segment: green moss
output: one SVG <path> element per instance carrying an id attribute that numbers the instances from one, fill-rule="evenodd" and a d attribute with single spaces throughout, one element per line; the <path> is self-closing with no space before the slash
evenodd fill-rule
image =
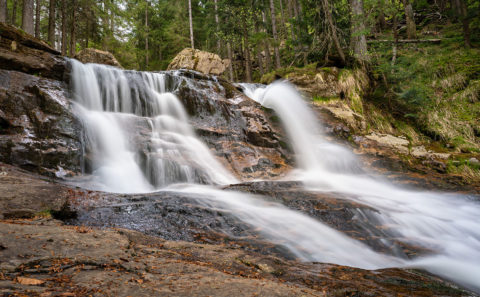
<path id="1" fill-rule="evenodd" d="M 328 102 L 336 100 L 340 100 L 340 98 L 335 96 L 331 97 L 326 97 L 318 95 L 316 96 L 315 96 L 311 99 L 315 102 Z"/>
<path id="2" fill-rule="evenodd" d="M 48 218 L 52 218 L 53 217 L 52 214 L 52 210 L 48 209 L 41 211 L 36 213 L 35 216 L 36 217 Z"/>
<path id="3" fill-rule="evenodd" d="M 386 78 L 388 86 L 378 90 L 374 96 L 379 99 L 376 103 L 388 108 L 390 113 L 414 126 L 435 140 L 440 140 L 446 143 L 451 143 L 457 147 L 467 146 L 473 148 L 480 148 L 479 140 L 475 129 L 480 125 L 479 119 L 480 111 L 480 49 L 476 48 L 468 49 L 464 48 L 461 32 L 457 24 L 445 26 L 440 33 L 441 44 L 422 43 L 414 45 L 403 45 L 398 48 L 397 60 L 392 67 L 392 53 L 391 46 L 379 45 L 372 49 L 376 52 L 373 72 L 375 77 L 382 81 Z M 463 139 L 466 143 L 459 144 L 458 139 Z M 342 70 L 341 77 L 346 74 Z"/>

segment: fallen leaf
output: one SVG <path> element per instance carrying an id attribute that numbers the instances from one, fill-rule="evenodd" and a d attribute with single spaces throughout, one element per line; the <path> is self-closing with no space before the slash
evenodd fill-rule
<path id="1" fill-rule="evenodd" d="M 38 285 L 36 286 L 42 285 L 46 282 L 45 281 L 37 279 L 24 277 L 18 277 L 14 280 L 19 283 L 23 285 Z"/>

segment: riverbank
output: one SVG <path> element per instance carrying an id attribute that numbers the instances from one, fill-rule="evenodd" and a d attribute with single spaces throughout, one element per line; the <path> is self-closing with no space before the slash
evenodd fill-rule
<path id="1" fill-rule="evenodd" d="M 66 225 L 63 221 L 54 218 L 72 219 L 76 213 L 66 211 L 66 205 L 74 205 L 79 190 L 47 181 L 43 178 L 7 165 L 1 165 L 0 188 L 8 187 L 9 194 L 22 196 L 22 205 L 3 204 L 3 218 L 0 222 L 0 292 L 4 295 L 53 296 L 127 296 L 150 295 L 181 296 L 243 296 L 248 295 L 275 296 L 303 296 L 372 295 L 395 296 L 399 294 L 429 296 L 472 296 L 472 293 L 465 292 L 446 282 L 419 271 L 399 269 L 385 269 L 372 271 L 330 264 L 300 262 L 269 253 L 254 252 L 248 245 L 242 246 L 238 242 L 226 240 L 212 244 L 203 243 L 209 234 L 192 242 L 166 240 L 139 232 L 121 228 L 104 228 Z M 52 195 L 47 192 L 56 191 L 70 193 L 68 201 L 51 201 Z M 104 193 L 86 193 L 82 203 L 86 205 L 89 195 L 94 201 Z M 2 203 L 9 199 L 1 195 Z M 20 206 L 24 209 L 22 213 L 18 211 Z"/>

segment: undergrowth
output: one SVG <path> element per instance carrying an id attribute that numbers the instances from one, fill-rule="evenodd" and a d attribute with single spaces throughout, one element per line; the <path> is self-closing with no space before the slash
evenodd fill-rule
<path id="1" fill-rule="evenodd" d="M 392 58 L 393 54 L 391 45 L 378 45 L 373 49 L 374 75 L 381 84 L 372 98 L 377 103 L 389 110 L 396 118 L 413 124 L 422 132 L 435 140 L 440 140 L 448 147 L 455 148 L 459 150 L 474 150 L 480 148 L 479 142 L 480 132 L 480 49 L 476 48 L 466 49 L 459 34 L 458 25 L 446 25 L 440 33 L 441 44 L 424 43 L 399 45 L 396 62 L 392 66 Z"/>

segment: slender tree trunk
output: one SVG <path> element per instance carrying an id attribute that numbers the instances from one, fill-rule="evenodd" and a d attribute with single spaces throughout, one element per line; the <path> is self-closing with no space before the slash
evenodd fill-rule
<path id="1" fill-rule="evenodd" d="M 407 33 L 408 39 L 415 39 L 416 37 L 416 27 L 412 5 L 409 0 L 403 0 L 404 7 L 405 11 L 407 30 Z"/>
<path id="2" fill-rule="evenodd" d="M 260 75 L 263 76 L 264 73 L 263 60 L 261 52 L 261 44 L 258 44 L 256 45 L 257 61 L 259 68 Z M 259 33 L 259 29 L 258 22 L 255 22 L 255 33 L 257 34 Z"/>
<path id="3" fill-rule="evenodd" d="M 18 0 L 13 0 L 12 15 L 11 23 L 13 26 L 17 26 L 17 12 Z"/>
<path id="4" fill-rule="evenodd" d="M 110 10 L 110 34 L 112 38 L 114 37 L 115 33 L 115 10 L 111 9 Z M 112 8 L 114 4 L 113 0 L 110 0 L 111 6 Z"/>
<path id="5" fill-rule="evenodd" d="M 394 41 L 392 51 L 392 57 L 391 66 L 393 67 L 395 63 L 397 57 L 397 53 L 398 39 L 399 39 L 398 34 L 398 18 L 396 13 L 394 13 L 393 20 L 393 33 Z M 393 74 L 394 70 L 392 67 L 392 72 Z"/>
<path id="6" fill-rule="evenodd" d="M 49 14 L 48 33 L 48 41 L 52 47 L 55 47 L 55 22 L 56 18 L 55 14 L 56 8 L 56 0 L 50 0 L 49 7 Z M 87 26 L 87 32 L 88 30 L 88 24 Z"/>
<path id="7" fill-rule="evenodd" d="M 352 47 L 355 59 L 362 64 L 369 61 L 369 58 L 367 50 L 367 44 L 365 34 L 365 29 L 363 5 L 363 0 L 352 0 L 350 1 L 352 12 L 352 35 L 351 37 Z"/>
<path id="8" fill-rule="evenodd" d="M 71 21 L 70 44 L 70 56 L 73 57 L 75 56 L 76 52 L 76 16 L 77 4 L 77 0 L 72 0 L 72 10 Z"/>
<path id="9" fill-rule="evenodd" d="M 148 1 L 147 4 L 145 8 L 145 47 L 145 61 L 146 65 L 145 70 L 148 70 L 149 62 L 149 45 L 148 41 L 149 37 L 148 34 L 149 29 L 148 20 Z"/>
<path id="10" fill-rule="evenodd" d="M 36 38 L 40 38 L 40 20 L 41 4 L 41 0 L 36 0 L 35 15 L 35 36 Z"/>
<path id="11" fill-rule="evenodd" d="M 67 24 L 66 5 L 66 0 L 62 0 L 62 12 L 61 10 L 62 16 L 62 38 L 61 51 L 64 56 L 67 54 Z"/>
<path id="12" fill-rule="evenodd" d="M 192 7 L 191 0 L 188 0 L 188 4 L 189 20 L 190 37 L 191 43 L 191 48 L 194 49 L 194 43 L 193 26 L 192 9 Z"/>
<path id="13" fill-rule="evenodd" d="M 280 7 L 281 17 L 282 25 L 285 37 L 287 34 L 286 22 L 284 8 L 283 4 L 283 0 L 281 0 L 279 1 Z"/>
<path id="14" fill-rule="evenodd" d="M 109 36 L 108 31 L 110 25 L 108 19 L 107 5 L 107 1 L 105 0 L 103 0 L 102 19 L 103 38 L 102 39 L 102 48 L 104 51 L 108 51 L 107 46 Z M 146 4 L 148 5 L 148 0 Z"/>
<path id="15" fill-rule="evenodd" d="M 330 9 L 330 6 L 328 0 L 324 0 L 322 1 L 324 8 L 324 9 L 327 19 L 329 25 L 332 33 L 332 38 L 337 51 L 343 64 L 346 64 L 346 60 L 345 55 L 341 46 L 339 38 L 338 38 L 336 26 L 334 25 Z"/>
<path id="16" fill-rule="evenodd" d="M 35 32 L 34 27 L 34 0 L 23 0 L 22 19 L 22 28 L 25 32 L 29 34 L 34 35 Z"/>
<path id="17" fill-rule="evenodd" d="M 0 22 L 2 22 L 6 23 L 7 21 L 7 0 L 0 0 Z"/>
<path id="18" fill-rule="evenodd" d="M 465 1 L 466 0 L 456 0 L 456 5 L 459 18 L 462 23 L 464 39 L 465 46 L 469 49 L 472 45 L 471 46 L 470 29 L 469 22 L 467 8 Z"/>
<path id="19" fill-rule="evenodd" d="M 292 0 L 288 0 L 288 5 L 289 19 L 294 19 L 295 16 L 294 11 Z M 295 27 L 293 23 L 291 21 L 290 23 L 290 29 L 291 37 L 292 41 L 296 41 L 296 34 L 294 28 Z"/>
<path id="20" fill-rule="evenodd" d="M 220 31 L 219 26 L 218 6 L 218 0 L 214 0 L 215 19 L 216 25 L 216 29 L 218 33 Z M 221 47 L 220 40 L 220 39 L 217 35 L 217 54 L 221 55 L 220 54 Z"/>
<path id="21" fill-rule="evenodd" d="M 228 67 L 229 78 L 233 83 L 233 56 L 230 42 L 228 42 L 227 45 L 227 50 L 228 58 L 230 61 L 230 63 Z"/>
<path id="22" fill-rule="evenodd" d="M 249 47 L 249 42 L 247 26 L 246 22 L 246 18 L 244 15 L 243 22 L 243 30 L 244 48 L 245 62 L 245 66 L 246 82 L 251 82 L 252 80 L 252 71 L 251 67 L 252 67 L 250 50 Z"/>
<path id="23" fill-rule="evenodd" d="M 88 48 L 89 44 L 89 36 L 90 26 L 89 22 L 90 23 L 88 19 L 86 21 L 86 28 L 85 39 L 85 43 L 84 48 Z"/>
<path id="24" fill-rule="evenodd" d="M 266 72 L 270 72 L 272 64 L 270 53 L 270 48 L 268 40 L 264 40 L 263 43 L 264 43 L 265 55 L 266 68 Z M 262 17 L 264 26 L 263 31 L 264 32 L 266 33 L 267 23 L 266 16 L 265 12 L 262 11 Z"/>
<path id="25" fill-rule="evenodd" d="M 272 23 L 272 32 L 274 40 L 275 65 L 277 69 L 281 67 L 280 55 L 279 50 L 278 39 L 276 23 L 275 7 L 274 0 L 270 0 L 271 19 Z"/>
<path id="26" fill-rule="evenodd" d="M 379 32 L 383 32 L 386 28 L 387 24 L 386 23 L 385 14 L 384 12 L 385 4 L 384 0 L 380 0 L 379 3 L 379 10 L 378 21 Z"/>
<path id="27" fill-rule="evenodd" d="M 257 50 L 257 64 L 258 62 L 260 76 L 263 76 L 264 75 L 264 71 L 262 55 L 261 52 L 260 47 L 258 47 Z"/>

